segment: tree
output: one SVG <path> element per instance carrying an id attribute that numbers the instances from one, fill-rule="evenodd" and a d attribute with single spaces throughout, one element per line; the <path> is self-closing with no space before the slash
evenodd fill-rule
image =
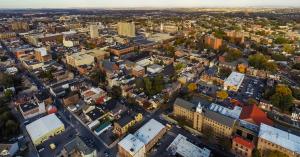
<path id="1" fill-rule="evenodd" d="M 112 87 L 111 93 L 111 97 L 114 99 L 120 99 L 118 98 L 122 97 L 122 90 L 120 86 L 113 85 L 115 86 Z"/>
<path id="2" fill-rule="evenodd" d="M 231 49 L 225 57 L 226 62 L 231 62 L 236 60 L 240 58 L 241 56 L 242 58 L 242 54 L 240 50 L 236 49 Z"/>
<path id="3" fill-rule="evenodd" d="M 14 93 L 13 92 L 13 91 L 9 89 L 4 92 L 4 95 L 7 99 L 11 100 L 11 98 L 12 98 Z"/>
<path id="4" fill-rule="evenodd" d="M 153 95 L 152 82 L 149 77 L 145 77 L 144 80 L 145 90 L 144 90 L 147 95 Z"/>
<path id="5" fill-rule="evenodd" d="M 195 91 L 197 89 L 197 85 L 194 83 L 190 83 L 188 86 L 188 90 L 191 92 Z"/>
<path id="6" fill-rule="evenodd" d="M 269 151 L 266 152 L 266 157 L 287 157 L 289 156 L 285 154 L 276 150 L 274 151 L 269 150 Z"/>
<path id="7" fill-rule="evenodd" d="M 252 153 L 252 157 L 261 157 L 261 154 L 259 150 L 255 148 Z"/>
<path id="8" fill-rule="evenodd" d="M 276 63 L 272 62 L 268 62 L 269 58 L 264 55 L 260 53 L 258 53 L 254 55 L 250 55 L 248 58 L 249 65 L 254 67 L 255 68 L 262 70 L 265 70 L 273 72 L 274 71 L 278 68 L 277 67 Z"/>
<path id="9" fill-rule="evenodd" d="M 145 87 L 145 86 L 144 82 L 142 78 L 136 78 L 135 81 L 135 85 L 136 89 L 144 89 Z"/>
<path id="10" fill-rule="evenodd" d="M 107 82 L 106 81 L 106 74 L 103 70 L 97 69 L 92 72 L 91 73 L 89 77 L 94 83 L 98 85 L 98 84 L 103 83 Z"/>
<path id="11" fill-rule="evenodd" d="M 295 50 L 294 47 L 293 48 L 291 44 L 284 44 L 283 46 L 283 50 L 288 53 L 290 54 L 294 53 Z"/>
<path id="12" fill-rule="evenodd" d="M 271 101 L 273 105 L 274 105 L 283 111 L 288 111 L 292 105 L 293 95 L 292 97 L 292 92 L 290 88 L 284 85 L 277 85 L 275 90 L 275 94 L 271 96 Z"/>
<path id="13" fill-rule="evenodd" d="M 249 105 L 254 105 L 252 104 L 257 105 L 258 103 L 258 101 L 252 98 L 249 98 L 247 101 L 248 106 Z"/>
<path id="14" fill-rule="evenodd" d="M 223 91 L 218 91 L 217 90 L 216 95 L 219 99 L 224 100 L 227 98 L 228 98 L 228 93 L 226 91 L 222 90 Z"/>
<path id="15" fill-rule="evenodd" d="M 297 63 L 293 65 L 292 68 L 298 70 L 300 70 L 300 63 Z"/>
<path id="16" fill-rule="evenodd" d="M 177 63 L 179 64 L 176 64 L 174 68 L 175 68 L 176 71 L 180 71 L 181 69 L 186 67 L 186 65 L 182 63 Z"/>
<path id="17" fill-rule="evenodd" d="M 163 75 L 159 74 L 161 75 L 156 75 L 153 80 L 153 85 L 154 93 L 157 94 L 155 93 L 160 93 L 163 89 L 164 88 L 164 84 Z"/>
<path id="18" fill-rule="evenodd" d="M 231 74 L 232 70 L 228 68 L 220 68 L 219 70 L 219 74 L 220 78 L 226 78 Z"/>

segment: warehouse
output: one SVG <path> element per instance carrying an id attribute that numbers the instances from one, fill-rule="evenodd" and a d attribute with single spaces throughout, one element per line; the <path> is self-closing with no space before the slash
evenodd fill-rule
<path id="1" fill-rule="evenodd" d="M 64 131 L 65 128 L 64 125 L 58 117 L 54 114 L 50 114 L 50 115 L 45 116 L 31 123 L 26 126 L 27 131 L 31 138 L 34 145 L 36 145 L 36 146 L 44 142 L 50 138 L 51 137 L 59 134 Z"/>

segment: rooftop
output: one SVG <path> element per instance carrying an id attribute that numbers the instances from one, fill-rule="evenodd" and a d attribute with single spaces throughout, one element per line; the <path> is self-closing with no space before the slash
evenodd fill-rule
<path id="1" fill-rule="evenodd" d="M 64 126 L 64 125 L 58 117 L 54 114 L 49 114 L 51 115 L 47 115 L 27 125 L 26 124 L 26 128 L 32 140 L 33 141 L 34 141 L 54 130 L 59 127 Z"/>
<path id="2" fill-rule="evenodd" d="M 226 78 L 224 84 L 230 85 L 233 86 L 239 86 L 242 82 L 244 78 L 245 75 L 241 73 L 236 72 L 232 72 L 229 76 L 230 77 Z"/>
<path id="3" fill-rule="evenodd" d="M 180 134 L 177 135 L 177 136 L 167 149 L 167 150 L 172 152 L 174 156 L 176 153 L 183 157 L 209 157 L 211 152 L 209 149 L 205 148 L 200 148 L 197 146 L 188 141 L 186 137 Z"/>
<path id="4" fill-rule="evenodd" d="M 228 116 L 232 118 L 238 119 L 239 118 L 242 111 L 242 108 L 238 106 L 236 106 L 232 109 L 227 108 L 217 104 L 213 103 L 212 103 L 209 108 L 211 110 L 215 112 L 221 113 L 222 114 L 226 116 Z"/>
<path id="5" fill-rule="evenodd" d="M 147 145 L 155 136 L 157 136 L 161 130 L 165 128 L 165 126 L 159 122 L 154 119 L 152 119 L 150 120 L 138 130 L 133 134 L 144 143 Z"/>
<path id="6" fill-rule="evenodd" d="M 140 150 L 144 148 L 142 147 L 145 147 L 145 144 L 135 136 L 131 134 L 128 134 L 125 138 L 121 140 L 118 144 L 120 146 L 128 152 L 133 156 Z"/>
<path id="7" fill-rule="evenodd" d="M 24 103 L 26 104 L 21 104 L 20 107 L 23 112 L 26 112 L 31 110 L 35 108 L 38 108 L 38 105 L 34 103 Z"/>
<path id="8" fill-rule="evenodd" d="M 270 125 L 272 125 L 272 121 L 268 118 L 265 112 L 264 112 L 260 109 L 254 104 L 252 105 L 245 106 L 242 108 L 242 112 L 239 118 L 249 122 L 253 123 L 257 125 L 260 125 L 262 123 Z"/>
<path id="9" fill-rule="evenodd" d="M 180 98 L 177 98 L 174 103 L 175 104 L 184 108 L 191 110 L 195 110 L 197 106 L 198 105 L 189 102 Z"/>
<path id="10" fill-rule="evenodd" d="M 233 138 L 233 141 L 250 149 L 256 148 L 255 147 L 255 145 L 251 142 L 247 140 L 240 137 L 237 137 Z"/>
<path id="11" fill-rule="evenodd" d="M 268 125 L 262 123 L 260 126 L 259 137 L 271 142 L 278 145 L 282 147 L 290 150 L 298 154 L 300 154 L 300 137 L 290 133 Z"/>

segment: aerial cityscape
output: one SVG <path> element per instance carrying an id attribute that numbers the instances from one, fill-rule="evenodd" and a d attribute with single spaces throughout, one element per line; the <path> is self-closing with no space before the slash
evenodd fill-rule
<path id="1" fill-rule="evenodd" d="M 0 157 L 300 157 L 300 0 L 150 0 L 42 0 L 1 0 L 0 13 Z"/>

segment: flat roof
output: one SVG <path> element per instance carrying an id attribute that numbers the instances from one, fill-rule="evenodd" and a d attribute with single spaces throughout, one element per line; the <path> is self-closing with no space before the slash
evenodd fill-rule
<path id="1" fill-rule="evenodd" d="M 147 145 L 154 137 L 158 135 L 160 131 L 164 129 L 165 127 L 164 125 L 154 119 L 152 119 L 150 120 L 138 130 L 133 134 L 144 143 Z"/>
<path id="2" fill-rule="evenodd" d="M 236 72 L 232 72 L 229 76 L 230 77 L 226 78 L 224 84 L 230 85 L 233 86 L 239 86 L 242 82 L 244 78 L 245 74 L 240 73 Z"/>
<path id="3" fill-rule="evenodd" d="M 268 125 L 261 123 L 260 127 L 259 136 L 261 138 L 271 142 L 278 145 L 282 147 L 290 150 L 297 153 L 298 154 L 300 154 L 300 137 L 290 133 Z"/>
<path id="4" fill-rule="evenodd" d="M 167 149 L 169 151 L 174 155 L 178 154 L 183 157 L 209 157 L 211 152 L 210 150 L 204 147 L 205 148 L 200 148 L 197 146 L 188 141 L 186 137 L 180 134 L 178 134 L 176 138 L 174 140 L 169 146 Z"/>
<path id="5" fill-rule="evenodd" d="M 31 110 L 35 108 L 38 108 L 38 105 L 34 103 L 24 103 L 26 104 L 21 104 L 20 107 L 23 112 L 26 112 Z"/>
<path id="6" fill-rule="evenodd" d="M 131 134 L 128 134 L 127 136 L 118 143 L 118 145 L 124 149 L 128 152 L 133 156 L 140 150 L 144 147 L 145 147 L 145 144 L 135 136 Z"/>
<path id="7" fill-rule="evenodd" d="M 32 140 L 33 141 L 34 141 L 45 135 L 50 132 L 64 125 L 58 117 L 54 114 L 49 114 L 51 115 L 47 115 L 27 125 L 26 124 L 26 129 L 28 132 Z"/>

